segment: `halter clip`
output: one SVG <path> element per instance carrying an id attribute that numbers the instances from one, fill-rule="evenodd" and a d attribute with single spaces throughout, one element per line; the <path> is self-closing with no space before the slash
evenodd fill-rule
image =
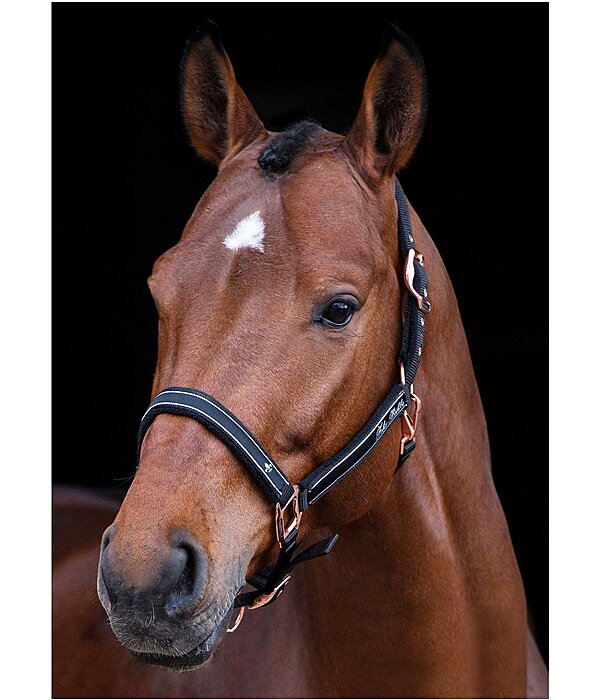
<path id="1" fill-rule="evenodd" d="M 402 429 L 402 437 L 400 445 L 400 456 L 404 454 L 405 445 L 409 442 L 416 439 L 416 432 L 418 423 L 418 419 L 421 407 L 421 400 L 412 390 L 410 394 L 412 403 L 414 404 L 414 409 L 412 417 L 408 415 L 408 408 L 400 417 Z M 400 375 L 403 382 L 405 381 L 404 376 L 404 367 L 402 362 L 400 368 Z"/>

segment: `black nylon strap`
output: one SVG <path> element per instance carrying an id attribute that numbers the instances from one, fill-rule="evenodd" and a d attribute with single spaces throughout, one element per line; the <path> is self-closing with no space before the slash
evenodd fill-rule
<path id="1" fill-rule="evenodd" d="M 405 443 L 403 452 L 400 456 L 394 474 L 395 474 L 409 457 L 412 452 L 416 446 L 416 441 L 413 439 Z"/>
<path id="2" fill-rule="evenodd" d="M 346 476 L 362 463 L 378 443 L 380 439 L 398 417 L 402 415 L 408 405 L 406 400 L 404 386 L 396 384 L 365 425 L 345 447 L 325 462 L 300 482 L 300 491 L 299 504 L 302 511 L 314 503 L 342 478 Z"/>
<path id="3" fill-rule="evenodd" d="M 407 291 L 404 313 L 400 360 L 404 364 L 407 393 L 414 382 L 420 362 L 424 339 L 425 325 L 425 312 L 419 308 L 419 304 L 413 295 Z M 415 249 L 408 203 L 398 179 L 396 177 L 395 186 L 395 192 L 398 211 L 398 235 L 399 249 L 402 260 L 406 260 L 409 250 Z M 423 298 L 428 292 L 428 280 L 425 267 L 415 259 L 413 287 Z"/>
<path id="4" fill-rule="evenodd" d="M 293 493 L 292 485 L 259 442 L 242 422 L 213 397 L 198 390 L 182 387 L 169 387 L 158 394 L 151 403 L 142 419 L 138 435 L 137 457 L 139 462 L 142 443 L 145 435 L 156 416 L 162 413 L 186 416 L 195 420 L 214 434 L 231 449 L 234 454 L 247 466 L 272 503 L 280 503 L 283 507 L 288 503 Z"/>
<path id="5" fill-rule="evenodd" d="M 285 577 L 289 573 L 299 564 L 329 554 L 340 535 L 334 534 L 308 547 L 293 557 L 298 545 L 287 551 L 282 550 L 274 566 L 265 569 L 252 576 L 247 582 L 257 590 L 237 594 L 233 607 L 238 608 L 254 604 L 259 596 L 274 590 Z"/>

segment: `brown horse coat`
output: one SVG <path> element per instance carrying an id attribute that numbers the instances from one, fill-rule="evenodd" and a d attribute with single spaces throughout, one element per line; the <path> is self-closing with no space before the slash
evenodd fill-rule
<path id="1" fill-rule="evenodd" d="M 527 627 L 526 602 L 505 519 L 493 485 L 485 420 L 454 293 L 442 260 L 415 212 L 410 210 L 415 240 L 426 261 L 433 304 L 416 389 L 423 403 L 416 451 L 395 477 L 401 426 L 393 426 L 363 465 L 322 499 L 302 521 L 302 534 L 338 531 L 341 537 L 331 555 L 301 568 L 276 604 L 247 614 L 238 631 L 222 640 L 224 617 L 241 580 L 275 558 L 271 508 L 248 474 L 220 442 L 188 418 L 160 415 L 149 431 L 136 477 L 104 541 L 100 593 L 115 633 L 134 653 L 162 653 L 165 664 L 209 636 L 209 662 L 186 675 L 134 660 L 112 632 L 95 591 L 100 531 L 111 523 L 116 509 L 103 501 L 65 492 L 59 494 L 57 565 L 54 576 L 54 697 L 545 697 L 546 671 Z M 191 140 L 199 153 L 219 166 L 219 175 L 197 205 L 179 244 L 158 259 L 150 283 L 160 317 L 159 354 L 152 394 L 169 385 L 195 386 L 217 397 L 247 424 L 295 482 L 341 447 L 364 423 L 395 380 L 401 327 L 401 294 L 393 185 L 395 172 L 406 164 L 418 142 L 425 114 L 424 74 L 417 50 L 402 33 L 392 32 L 369 75 L 357 120 L 346 138 L 315 128 L 285 153 L 288 163 L 266 171 L 257 163 L 281 138 L 266 131 L 235 80 L 231 65 L 212 29 L 198 34 L 186 50 L 182 73 L 182 106 Z M 358 310 L 346 329 L 332 331 L 315 324 L 313 309 L 340 294 L 356 299 Z M 256 211 L 264 224 L 264 238 L 231 250 L 223 241 Z M 171 582 L 175 533 L 183 533 L 196 565 Z M 182 590 L 197 599 L 189 612 L 169 616 L 157 601 Z M 74 533 L 67 524 L 75 515 L 84 525 Z"/>

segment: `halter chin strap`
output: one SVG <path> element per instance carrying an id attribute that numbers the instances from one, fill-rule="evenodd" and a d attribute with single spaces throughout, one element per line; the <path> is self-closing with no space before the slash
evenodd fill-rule
<path id="1" fill-rule="evenodd" d="M 220 439 L 248 469 L 275 508 L 275 532 L 280 551 L 276 563 L 251 577 L 247 582 L 255 590 L 238 594 L 233 605 L 241 610 L 231 632 L 239 625 L 246 608 L 252 609 L 268 605 L 280 595 L 296 565 L 329 553 L 338 539 L 337 533 L 301 551 L 297 540 L 301 518 L 305 510 L 317 501 L 365 460 L 394 422 L 399 419 L 403 426 L 398 469 L 414 449 L 420 401 L 411 389 L 420 363 L 424 336 L 425 316 L 432 308 L 428 298 L 428 282 L 422 255 L 415 249 L 407 201 L 400 184 L 396 178 L 395 193 L 398 210 L 398 237 L 400 254 L 404 262 L 404 281 L 408 291 L 404 311 L 402 343 L 399 362 L 400 378 L 360 431 L 338 452 L 318 467 L 298 484 L 293 485 L 251 431 L 232 413 L 213 397 L 199 390 L 183 387 L 170 387 L 157 394 L 143 416 L 138 434 L 137 457 L 139 463 L 144 436 L 157 415 L 164 413 L 185 416 L 198 422 Z M 412 403 L 412 416 L 408 413 Z"/>

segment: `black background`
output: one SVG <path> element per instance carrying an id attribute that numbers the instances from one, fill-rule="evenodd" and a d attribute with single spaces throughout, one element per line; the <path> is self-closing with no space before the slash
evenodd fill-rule
<path id="1" fill-rule="evenodd" d="M 53 4 L 53 321 L 54 404 L 53 481 L 126 489 L 132 473 L 137 425 L 149 398 L 156 355 L 157 316 L 145 282 L 155 258 L 178 240 L 185 222 L 215 172 L 196 158 L 184 135 L 178 108 L 178 65 L 185 39 L 203 15 L 217 20 L 239 81 L 268 128 L 277 129 L 309 115 L 329 129 L 343 133 L 351 124 L 359 104 L 365 77 L 377 53 L 382 29 L 391 19 L 412 36 L 424 55 L 429 81 L 429 115 L 424 137 L 402 180 L 404 189 L 436 243 L 446 263 L 458 297 L 489 426 L 495 482 L 506 513 L 543 653 L 547 656 L 548 625 L 547 356 L 547 161 L 548 7 L 543 4 L 248 3 L 244 4 Z"/>

